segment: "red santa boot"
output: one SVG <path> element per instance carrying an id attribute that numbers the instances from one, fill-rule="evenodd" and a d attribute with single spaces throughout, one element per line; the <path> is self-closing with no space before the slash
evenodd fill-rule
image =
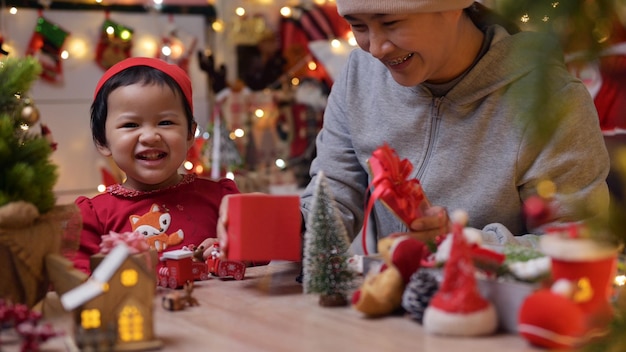
<path id="1" fill-rule="evenodd" d="M 585 237 L 583 233 L 587 230 L 580 224 L 573 224 L 551 229 L 540 241 L 542 252 L 551 257 L 553 285 L 550 290 L 541 291 L 529 296 L 521 307 L 518 327 L 520 334 L 533 344 L 550 348 L 566 348 L 575 347 L 594 337 L 606 333 L 613 314 L 610 298 L 612 291 L 612 283 L 616 270 L 617 247 Z M 562 316 L 566 306 L 570 316 L 567 320 Z"/>

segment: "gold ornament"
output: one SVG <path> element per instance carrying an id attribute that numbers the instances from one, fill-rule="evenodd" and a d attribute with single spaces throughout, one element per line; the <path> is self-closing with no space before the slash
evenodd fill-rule
<path id="1" fill-rule="evenodd" d="M 31 126 L 38 122 L 40 118 L 40 114 L 38 109 L 33 105 L 27 105 L 22 108 L 21 115 L 21 117 L 24 122 L 30 126 Z"/>

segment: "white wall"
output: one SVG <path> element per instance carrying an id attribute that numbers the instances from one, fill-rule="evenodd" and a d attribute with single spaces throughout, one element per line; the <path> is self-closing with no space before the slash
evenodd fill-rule
<path id="1" fill-rule="evenodd" d="M 70 33 L 64 48 L 72 51 L 70 45 L 74 39 L 80 39 L 87 44 L 87 55 L 81 58 L 73 57 L 63 61 L 63 70 L 64 82 L 60 84 L 53 84 L 40 80 L 35 83 L 30 93 L 40 111 L 41 121 L 49 126 L 58 145 L 58 149 L 53 155 L 53 162 L 59 166 L 60 177 L 55 188 L 59 204 L 71 203 L 79 195 L 93 195 L 101 181 L 99 166 L 105 161 L 94 148 L 91 137 L 89 122 L 89 111 L 95 86 L 104 71 L 94 62 L 96 48 L 105 13 L 101 11 L 66 11 L 48 10 L 43 13 L 44 17 L 60 26 Z M 141 39 L 152 38 L 156 43 L 171 25 L 198 39 L 197 51 L 205 46 L 205 19 L 200 15 L 173 15 L 173 22 L 169 21 L 168 15 L 141 13 L 122 13 L 110 12 L 110 19 L 134 30 L 133 56 L 149 56 L 145 49 L 138 45 Z M 2 28 L 6 43 L 14 49 L 10 55 L 23 56 L 35 27 L 38 14 L 36 10 L 20 9 L 16 15 L 10 15 L 2 8 Z M 189 68 L 189 72 L 193 86 L 194 114 L 201 127 L 205 127 L 210 112 L 208 94 L 207 75 L 198 68 L 196 56 L 194 52 Z"/>

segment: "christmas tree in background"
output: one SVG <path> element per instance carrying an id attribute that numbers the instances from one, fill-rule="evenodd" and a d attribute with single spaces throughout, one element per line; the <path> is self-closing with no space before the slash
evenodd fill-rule
<path id="1" fill-rule="evenodd" d="M 223 175 L 222 171 L 231 172 L 239 170 L 243 165 L 243 159 L 234 141 L 230 138 L 229 133 L 222 122 L 218 125 L 219 131 L 219 136 L 214 135 L 217 133 L 216 128 L 215 129 L 216 124 L 210 123 L 207 130 L 211 132 L 211 137 L 205 141 L 202 155 L 206 169 L 213 165 L 213 160 L 215 144 L 214 138 L 219 138 L 219 159 L 220 175 Z M 218 115 L 216 118 L 220 118 Z"/>
<path id="2" fill-rule="evenodd" d="M 498 0 L 495 7 L 504 17 L 515 23 L 524 30 L 536 30 L 554 33 L 560 38 L 566 52 L 585 50 L 588 59 L 594 59 L 610 42 L 611 36 L 615 34 L 613 26 L 618 2 L 624 0 L 598 0 L 592 1 L 578 0 L 561 2 L 549 0 Z"/>
<path id="3" fill-rule="evenodd" d="M 49 140 L 40 133 L 34 132 L 32 128 L 39 120 L 39 113 L 27 94 L 32 84 L 39 76 L 41 72 L 41 66 L 34 57 L 18 58 L 7 57 L 0 60 L 0 118 L 0 206 L 17 201 L 25 201 L 33 204 L 42 214 L 52 209 L 56 201 L 53 190 L 58 177 L 56 165 L 51 163 L 50 156 L 53 150 Z"/>
<path id="4" fill-rule="evenodd" d="M 305 239 L 303 269 L 303 284 L 305 293 L 320 293 L 320 306 L 338 306 L 347 304 L 347 294 L 353 287 L 354 274 L 347 266 L 349 242 L 345 228 L 337 212 L 334 202 L 334 198 L 330 191 L 324 174 L 320 173 L 317 179 L 314 199 L 309 217 Z"/>
<path id="5" fill-rule="evenodd" d="M 44 297 L 50 288 L 50 283 L 44 263 L 48 255 L 64 252 L 69 258 L 77 248 L 81 225 L 80 213 L 75 205 L 57 206 L 53 188 L 58 178 L 57 167 L 49 160 L 53 149 L 49 131 L 40 121 L 39 113 L 28 93 L 30 87 L 40 76 L 43 68 L 36 58 L 28 56 L 24 58 L 7 57 L 0 59 L 0 246 L 0 293 L 0 299 L 22 304 L 32 307 Z"/>

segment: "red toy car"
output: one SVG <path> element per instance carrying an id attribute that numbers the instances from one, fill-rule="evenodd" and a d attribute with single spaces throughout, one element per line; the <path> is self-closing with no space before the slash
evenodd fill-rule
<path id="1" fill-rule="evenodd" d="M 219 259 L 220 250 L 219 249 L 219 245 L 215 244 L 211 253 L 211 256 L 207 258 L 206 263 L 208 267 L 208 271 L 213 275 L 219 277 L 232 277 L 237 280 L 241 280 L 244 278 L 246 269 L 246 263 L 239 261 L 227 260 L 223 260 Z"/>
<path id="2" fill-rule="evenodd" d="M 163 253 L 160 260 L 161 262 L 157 271 L 157 284 L 162 287 L 168 287 L 173 289 L 182 288 L 186 282 L 191 281 L 208 280 L 210 274 L 217 277 L 232 277 L 237 280 L 243 279 L 245 275 L 246 264 L 240 261 L 224 260 L 219 259 L 219 247 L 217 244 L 213 246 L 212 254 L 205 262 L 197 258 L 199 252 L 200 256 L 204 248 L 187 248 L 169 251 Z"/>
<path id="3" fill-rule="evenodd" d="M 183 287 L 187 281 L 209 280 L 209 273 L 206 262 L 193 261 L 193 251 L 182 249 L 162 253 L 161 264 L 157 273 L 157 284 L 162 287 L 168 287 L 174 289 Z"/>

